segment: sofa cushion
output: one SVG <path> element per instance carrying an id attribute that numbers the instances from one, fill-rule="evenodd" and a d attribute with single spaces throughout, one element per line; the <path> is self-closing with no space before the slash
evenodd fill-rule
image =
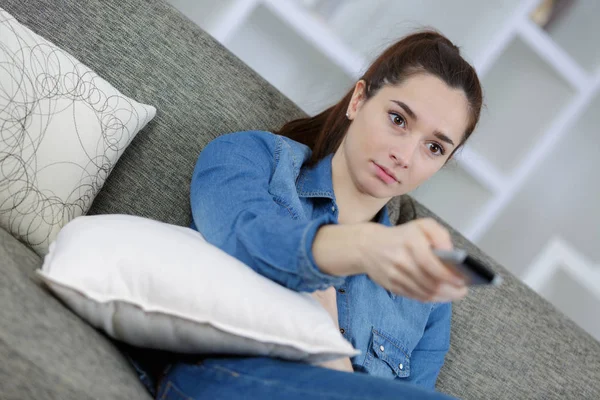
<path id="1" fill-rule="evenodd" d="M 41 259 L 32 251 L 5 231 L 0 228 L 0 322 L 0 386 L 2 399 L 32 399 L 36 398 L 64 400 L 101 399 L 148 399 L 149 395 L 133 370 L 113 344 L 97 331 L 85 323 L 55 299 L 35 281 L 33 271 L 41 265 Z"/>

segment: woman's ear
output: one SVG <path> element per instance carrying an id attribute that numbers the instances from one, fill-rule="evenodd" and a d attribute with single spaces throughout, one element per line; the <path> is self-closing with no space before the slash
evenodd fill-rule
<path id="1" fill-rule="evenodd" d="M 366 99 L 366 83 L 364 80 L 360 80 L 356 83 L 347 111 L 347 115 L 350 120 L 353 120 L 360 109 L 364 103 Z"/>

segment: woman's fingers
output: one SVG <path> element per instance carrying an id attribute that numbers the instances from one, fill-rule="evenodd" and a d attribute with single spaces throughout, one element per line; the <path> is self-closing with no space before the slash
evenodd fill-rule
<path id="1" fill-rule="evenodd" d="M 407 251 L 406 257 L 403 257 L 402 263 L 406 275 L 429 297 L 436 295 L 439 284 L 439 281 L 427 273 L 420 264 L 419 258 L 415 256 L 415 251 L 410 247 Z"/>
<path id="2" fill-rule="evenodd" d="M 419 281 L 419 279 L 415 279 L 411 272 L 408 270 L 414 270 L 419 268 L 415 266 L 411 266 L 411 261 L 403 261 L 403 265 L 402 269 L 398 269 L 392 274 L 391 283 L 393 287 L 392 291 L 397 294 L 414 298 L 421 301 L 430 301 L 436 294 L 436 292 L 425 287 Z"/>
<path id="3" fill-rule="evenodd" d="M 393 287 L 392 291 L 401 295 L 410 297 L 423 302 L 442 302 L 456 300 L 463 298 L 467 293 L 469 289 L 465 286 L 457 286 L 445 283 L 441 283 L 433 291 L 424 288 L 418 279 L 415 279 L 405 271 L 399 273 L 392 283 Z"/>
<path id="4" fill-rule="evenodd" d="M 437 302 L 445 302 L 454 300 L 458 300 L 464 297 L 468 294 L 468 287 L 464 286 L 460 288 L 450 285 L 445 284 L 440 287 L 439 294 L 434 297 L 432 301 Z"/>
<path id="5" fill-rule="evenodd" d="M 417 260 L 419 264 L 425 271 L 429 275 L 438 281 L 451 283 L 459 286 L 464 285 L 464 279 L 457 271 L 447 266 L 432 252 L 432 248 L 452 250 L 453 246 L 449 232 L 442 226 L 433 219 L 425 219 L 420 222 L 419 226 L 423 235 L 422 239 L 415 237 L 412 247 L 414 256 Z"/>
<path id="6" fill-rule="evenodd" d="M 453 246 L 451 236 L 448 230 L 432 218 L 422 218 L 414 221 L 423 233 L 427 239 L 428 243 L 430 243 L 431 247 L 446 250 L 452 250 Z"/>
<path id="7" fill-rule="evenodd" d="M 414 249 L 413 250 L 413 254 L 423 273 L 429 276 L 438 284 L 448 283 L 457 286 L 463 286 L 465 283 L 464 279 L 441 261 L 433 252 L 431 248 L 427 247 L 419 247 Z"/>

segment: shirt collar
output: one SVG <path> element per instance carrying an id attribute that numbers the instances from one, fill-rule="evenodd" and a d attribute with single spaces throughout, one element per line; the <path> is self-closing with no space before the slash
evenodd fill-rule
<path id="1" fill-rule="evenodd" d="M 302 168 L 296 184 L 297 190 L 300 197 L 320 197 L 335 200 L 335 197 L 332 184 L 332 164 L 333 152 L 322 159 L 315 165 L 312 167 L 304 167 Z"/>
<path id="2" fill-rule="evenodd" d="M 327 198 L 335 201 L 335 196 L 332 183 L 332 164 L 333 152 L 322 159 L 312 167 L 305 167 L 301 169 L 296 185 L 298 193 L 300 197 L 315 198 Z M 379 212 L 377 222 L 387 226 L 391 226 L 387 205 Z"/>

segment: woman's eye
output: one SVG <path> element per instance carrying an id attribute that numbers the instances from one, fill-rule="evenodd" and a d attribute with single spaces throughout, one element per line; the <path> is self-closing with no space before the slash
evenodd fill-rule
<path id="1" fill-rule="evenodd" d="M 389 116 L 391 120 L 394 124 L 403 128 L 407 127 L 406 126 L 406 122 L 404 118 L 399 114 L 391 112 L 390 114 L 389 112 Z"/>
<path id="2" fill-rule="evenodd" d="M 429 143 L 430 149 L 434 155 L 444 155 L 445 152 L 444 151 L 443 147 L 435 143 Z"/>

